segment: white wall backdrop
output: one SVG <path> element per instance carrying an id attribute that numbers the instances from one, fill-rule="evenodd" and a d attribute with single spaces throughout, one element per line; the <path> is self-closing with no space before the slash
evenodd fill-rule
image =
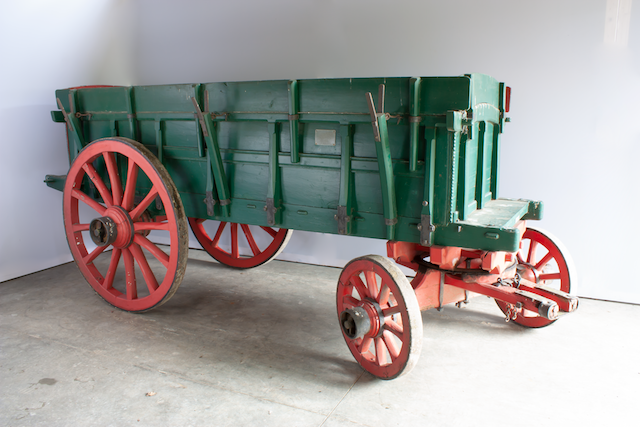
<path id="1" fill-rule="evenodd" d="M 233 2 L 136 0 L 38 2 L 31 0 L 15 6 L 0 5 L 1 34 L 10 42 L 0 45 L 3 68 L 0 124 L 3 153 L 0 174 L 0 281 L 51 266 L 70 259 L 62 230 L 60 194 L 41 183 L 45 173 L 66 174 L 64 127 L 51 123 L 48 111 L 55 108 L 53 94 L 56 88 L 87 84 L 155 84 L 239 80 L 339 77 L 450 75 L 479 72 L 491 75 L 513 87 L 511 122 L 503 135 L 501 196 L 544 200 L 545 218 L 540 225 L 560 237 L 571 252 L 580 275 L 579 295 L 613 300 L 640 303 L 640 283 L 627 269 L 635 264 L 634 244 L 640 235 L 640 226 L 634 216 L 640 209 L 638 194 L 640 137 L 640 5 L 632 6 L 632 0 L 542 0 L 534 2 L 515 2 L 507 0 L 398 1 L 334 0 L 237 0 Z M 368 253 L 386 253 L 383 241 L 296 232 L 282 259 L 341 266 L 351 258 Z"/>

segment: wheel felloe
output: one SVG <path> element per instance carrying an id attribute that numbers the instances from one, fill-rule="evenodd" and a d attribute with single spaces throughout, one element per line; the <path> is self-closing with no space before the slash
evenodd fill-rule
<path id="1" fill-rule="evenodd" d="M 353 259 L 343 270 L 338 283 L 337 296 L 337 307 L 341 330 L 344 338 L 352 354 L 358 363 L 371 374 L 382 379 L 392 379 L 410 371 L 419 358 L 422 338 L 422 323 L 418 304 L 410 284 L 398 267 L 385 258 L 376 255 Z"/>

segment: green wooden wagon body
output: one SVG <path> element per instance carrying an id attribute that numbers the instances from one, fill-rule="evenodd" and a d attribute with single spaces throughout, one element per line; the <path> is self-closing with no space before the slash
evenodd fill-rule
<path id="1" fill-rule="evenodd" d="M 239 82 L 127 87 L 102 87 L 60 90 L 55 93 L 72 122 L 69 128 L 70 161 L 87 142 L 117 135 L 140 141 L 155 154 L 166 167 L 180 192 L 187 216 L 232 222 L 402 241 L 489 250 L 517 251 L 521 235 L 514 224 L 521 219 L 539 218 L 542 204 L 527 201 L 498 199 L 500 135 L 504 124 L 505 86 L 489 76 L 474 74 L 457 77 L 377 78 Z M 383 92 L 385 116 L 379 117 L 380 141 L 375 140 L 366 93 L 371 93 L 379 110 Z M 61 112 L 54 112 L 55 121 L 65 120 Z M 50 186 L 61 185 L 51 179 Z"/>

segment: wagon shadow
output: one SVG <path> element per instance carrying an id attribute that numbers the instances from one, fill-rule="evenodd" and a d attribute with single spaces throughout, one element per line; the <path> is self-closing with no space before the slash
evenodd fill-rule
<path id="1" fill-rule="evenodd" d="M 263 379 L 287 376 L 334 384 L 342 382 L 350 385 L 362 371 L 349 353 L 338 327 L 335 312 L 335 282 L 316 278 L 313 290 L 306 286 L 280 286 L 279 282 L 287 281 L 294 282 L 297 274 L 275 273 L 275 269 L 264 266 L 257 270 L 237 270 L 214 262 L 190 258 L 184 281 L 178 292 L 164 305 L 146 314 L 165 327 L 177 331 L 184 350 L 195 355 L 219 378 L 223 371 L 232 372 L 244 371 Z M 273 283 L 263 284 L 264 276 L 270 276 Z"/>
<path id="2" fill-rule="evenodd" d="M 258 269 L 238 270 L 212 261 L 190 258 L 183 285 L 169 303 L 147 314 L 197 340 L 186 340 L 185 346 L 191 346 L 190 351 L 204 353 L 203 360 L 211 370 L 249 371 L 252 376 L 289 376 L 334 384 L 338 382 L 351 383 L 362 371 L 351 355 L 345 344 L 336 319 L 335 304 L 335 282 L 339 271 L 323 276 L 305 277 L 305 273 L 317 273 L 317 267 L 300 264 L 288 264 L 283 272 L 282 264 L 266 265 Z M 426 336 L 432 334 L 434 327 L 439 330 L 458 329 L 514 335 L 522 333 L 523 328 L 505 323 L 496 306 L 496 314 L 477 309 L 447 306 L 440 312 L 433 310 L 421 313 Z"/>

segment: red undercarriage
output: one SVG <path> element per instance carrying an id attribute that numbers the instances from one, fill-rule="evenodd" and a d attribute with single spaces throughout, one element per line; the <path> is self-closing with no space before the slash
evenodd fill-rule
<path id="1" fill-rule="evenodd" d="M 517 253 L 479 251 L 453 247 L 442 247 L 436 246 L 426 247 L 413 243 L 391 241 L 387 242 L 387 256 L 393 258 L 395 262 L 416 272 L 415 278 L 411 282 L 421 309 L 440 308 L 445 305 L 467 301 L 471 293 L 488 296 L 504 303 L 514 319 L 517 314 L 539 317 L 550 320 L 555 320 L 560 312 L 571 312 L 577 308 L 578 299 L 562 291 L 545 286 L 545 280 L 541 280 L 534 267 L 518 262 Z"/>

